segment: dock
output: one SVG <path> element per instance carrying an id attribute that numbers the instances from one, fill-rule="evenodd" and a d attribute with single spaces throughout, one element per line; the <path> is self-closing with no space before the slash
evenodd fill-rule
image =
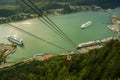
<path id="1" fill-rule="evenodd" d="M 120 15 L 112 15 L 112 24 L 108 25 L 107 27 L 114 32 L 119 33 L 120 31 Z"/>
<path id="2" fill-rule="evenodd" d="M 5 44 L 1 43 L 0 46 L 0 64 L 2 64 L 6 62 L 6 59 L 10 54 L 15 52 L 17 46 L 13 44 Z"/>
<path id="3" fill-rule="evenodd" d="M 81 53 L 85 53 L 89 51 L 89 50 L 96 49 L 103 47 L 105 43 L 106 43 L 112 40 L 113 39 L 118 39 L 114 37 L 109 37 L 101 40 L 96 40 L 87 42 L 81 43 L 77 46 L 77 52 Z"/>

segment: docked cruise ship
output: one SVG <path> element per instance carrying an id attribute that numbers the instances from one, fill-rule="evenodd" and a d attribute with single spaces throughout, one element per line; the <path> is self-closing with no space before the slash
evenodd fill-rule
<path id="1" fill-rule="evenodd" d="M 92 21 L 88 21 L 80 26 L 82 27 L 80 28 L 86 28 L 92 24 Z"/>
<path id="2" fill-rule="evenodd" d="M 8 40 L 14 43 L 22 45 L 23 43 L 23 39 L 21 39 L 17 37 L 14 35 L 9 35 L 8 38 Z"/>
<path id="3" fill-rule="evenodd" d="M 96 41 L 91 41 L 84 43 L 79 44 L 77 48 L 82 48 L 92 46 L 97 45 L 101 43 L 99 40 L 94 40 Z"/>

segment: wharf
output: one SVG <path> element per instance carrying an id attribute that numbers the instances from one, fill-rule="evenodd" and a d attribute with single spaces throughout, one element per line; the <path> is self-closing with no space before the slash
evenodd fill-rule
<path id="1" fill-rule="evenodd" d="M 101 46 L 99 45 L 95 45 L 93 46 L 85 47 L 78 50 L 77 52 L 84 53 L 86 53 L 93 49 L 97 49 L 103 47 L 101 44 Z"/>
<path id="2" fill-rule="evenodd" d="M 103 45 L 113 39 L 117 39 L 113 37 L 109 37 L 101 40 L 99 40 L 91 41 L 83 43 L 80 43 L 77 47 L 77 52 L 80 53 L 85 53 L 89 51 L 89 50 L 96 49 L 103 47 Z"/>
<path id="3" fill-rule="evenodd" d="M 4 43 L 0 44 L 0 64 L 4 63 L 6 60 L 6 59 L 10 54 L 15 52 L 17 46 L 13 44 L 2 44 Z"/>
<path id="4" fill-rule="evenodd" d="M 107 26 L 108 28 L 114 32 L 115 32 L 119 33 L 120 31 L 120 15 L 112 15 L 112 24 Z"/>

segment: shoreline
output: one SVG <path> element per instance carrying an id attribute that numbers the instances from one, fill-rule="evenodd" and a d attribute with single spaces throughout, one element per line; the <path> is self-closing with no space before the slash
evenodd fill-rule
<path id="1" fill-rule="evenodd" d="M 76 54 L 85 54 L 86 52 L 86 54 L 91 50 L 102 48 L 106 42 L 107 43 L 110 42 L 112 40 L 118 39 L 114 37 L 108 37 L 110 38 L 106 38 L 101 40 L 101 44 L 89 45 L 91 46 L 84 47 L 80 49 L 78 49 L 74 51 L 64 52 L 60 52 L 56 55 L 48 54 L 40 55 L 42 54 L 38 55 L 40 54 L 33 55 L 33 57 L 27 58 L 20 61 L 14 62 L 7 62 L 4 64 L 0 65 L 0 69 L 8 68 L 17 64 L 23 64 L 28 63 L 35 60 L 44 61 L 46 61 L 56 56 L 66 56 L 67 59 L 67 55 L 68 56 Z M 80 44 L 82 44 L 81 42 Z"/>
<path id="2" fill-rule="evenodd" d="M 64 54 L 62 55 L 66 55 L 68 54 Z M 32 19 L 27 19 L 30 20 Z M 34 17 L 33 19 L 35 19 Z M 18 22 L 19 22 L 19 21 L 18 20 Z"/>
<path id="3" fill-rule="evenodd" d="M 66 12 L 68 11 L 61 8 L 62 9 L 51 9 L 47 11 L 43 11 L 44 14 L 48 16 L 49 15 L 54 15 L 52 16 L 61 15 L 69 14 L 79 12 L 96 11 L 94 12 L 99 11 L 104 11 L 107 9 L 102 9 L 101 7 L 94 5 L 90 6 L 69 6 L 70 8 L 70 12 Z M 9 23 L 11 23 L 21 21 L 32 19 L 39 17 L 41 17 L 36 14 L 22 13 L 18 13 L 20 14 L 16 14 L 8 17 L 1 17 L 0 20 L 0 24 Z"/>
<path id="4" fill-rule="evenodd" d="M 9 17 L 4 17 L 3 18 L 2 17 L 0 18 L 0 24 L 6 24 L 6 23 L 15 23 L 15 22 L 21 22 L 21 21 L 31 20 L 31 19 L 35 19 L 41 17 L 41 16 L 38 16 L 37 14 L 20 13 L 15 15 L 13 15 Z M 98 6 L 94 6 L 93 4 L 94 8 L 93 9 L 89 9 L 89 10 L 73 11 L 73 12 L 69 12 L 69 13 L 62 13 L 62 12 L 57 11 L 58 9 L 52 9 L 52 10 L 50 10 L 50 13 L 47 13 L 47 11 L 44 11 L 44 14 L 48 16 L 60 16 L 61 15 L 73 14 L 78 12 L 87 12 L 87 11 L 97 12 L 97 11 L 104 11 L 104 12 L 108 12 L 109 10 L 113 10 L 113 9 L 102 9 L 101 7 Z M 20 19 L 20 20 L 19 19 L 14 20 L 14 18 L 15 16 L 22 16 L 23 19 Z M 79 6 L 79 7 L 86 7 L 86 6 Z M 114 9 L 117 9 L 118 7 L 114 8 Z M 94 10 L 95 7 L 96 7 L 96 10 Z M 28 15 L 30 16 L 27 18 Z M 10 17 L 13 17 L 13 19 L 11 18 Z M 92 6 L 89 6 L 92 7 Z M 2 23 L 3 20 L 3 23 Z M 88 7 L 88 6 L 87 6 Z M 14 16 L 14 17 L 13 17 Z"/>
<path id="5" fill-rule="evenodd" d="M 22 22 L 24 23 L 23 20 Z M 31 20 L 30 18 L 29 20 Z M 95 40 L 94 38 L 93 40 Z M 104 37 L 103 36 L 103 38 L 104 38 Z M 102 39 L 102 38 L 101 37 L 101 39 Z M 23 51 L 23 53 L 24 53 L 24 52 Z M 37 53 L 37 52 L 36 51 L 36 53 Z M 32 56 L 32 55 L 31 54 L 31 56 Z M 12 62 L 12 61 L 11 60 L 11 62 Z"/>

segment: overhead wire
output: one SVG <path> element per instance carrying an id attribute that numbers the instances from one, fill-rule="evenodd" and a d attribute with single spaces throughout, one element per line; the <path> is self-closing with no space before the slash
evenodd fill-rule
<path id="1" fill-rule="evenodd" d="M 32 5 L 33 6 L 37 9 L 34 10 L 37 10 L 42 14 L 41 18 L 51 25 L 55 30 L 56 30 L 62 35 L 70 42 L 75 46 L 77 45 L 63 32 L 55 23 L 44 14 L 42 10 L 37 7 L 32 1 L 28 0 Z M 33 10 L 33 8 L 31 8 L 31 7 L 26 1 L 22 0 L 25 4 Z M 37 11 L 35 11 L 35 12 L 36 12 Z M 38 12 L 37 13 L 38 15 Z"/>
<path id="2" fill-rule="evenodd" d="M 58 48 L 62 49 L 62 50 L 68 50 L 53 43 L 50 42 L 44 39 L 42 39 L 41 37 L 39 37 L 31 33 L 28 32 L 15 26 L 16 26 L 8 23 L 8 25 L 12 26 L 13 28 L 17 29 L 25 33 L 26 33 L 36 38 L 37 38 L 49 44 L 50 44 Z M 22 0 L 29 8 L 32 9 L 33 11 L 39 15 L 41 13 L 35 10 L 34 8 L 27 4 L 24 0 Z M 47 21 L 47 23 L 44 22 L 44 21 L 39 18 L 45 24 L 47 25 L 47 27 L 51 27 L 46 24 L 48 23 L 51 24 L 52 27 L 53 25 L 50 22 Z M 47 20 L 46 19 L 42 17 L 42 19 Z M 21 6 L 23 6 L 22 4 Z M 53 29 L 55 31 L 55 30 Z M 59 32 L 61 34 L 60 32 Z M 20 2 L 19 2 L 20 3 Z M 42 15 L 43 15 L 43 14 Z M 54 28 L 54 27 L 53 27 Z M 52 28 L 51 28 L 52 29 Z M 57 31 L 58 31 L 58 30 Z M 62 34 L 63 35 L 63 34 Z"/>
<path id="3" fill-rule="evenodd" d="M 13 28 L 21 31 L 25 33 L 34 37 L 38 39 L 51 45 L 63 50 L 68 51 L 68 50 L 55 44 L 44 39 L 31 33 L 24 30 L 20 28 L 19 28 L 16 26 L 9 23 L 7 23 L 9 26 Z"/>
<path id="4" fill-rule="evenodd" d="M 48 41 L 37 36 L 22 29 L 17 27 L 18 26 L 13 25 L 9 23 L 8 22 L 9 27 L 10 25 L 11 27 L 21 31 L 30 35 L 38 39 L 43 41 L 56 47 L 63 50 L 68 51 L 68 50 L 55 44 Z M 20 2 L 19 2 L 23 7 L 24 8 L 25 8 Z M 16 1 L 17 1 L 18 0 L 16 0 Z"/>
<path id="5" fill-rule="evenodd" d="M 48 21 L 50 21 L 52 24 L 55 25 L 53 26 L 55 29 L 58 30 L 60 33 L 62 33 L 67 39 L 68 40 L 73 43 L 73 45 L 75 45 L 76 46 L 76 44 L 49 17 L 48 18 L 46 14 L 44 14 L 44 12 L 39 8 L 31 0 L 28 0 L 34 7 L 44 15 L 45 18 L 48 19 Z M 55 27 L 54 26 L 55 26 Z"/>
<path id="6" fill-rule="evenodd" d="M 39 20 L 48 27 L 59 36 L 64 39 L 66 39 L 64 37 L 55 30 L 50 26 L 43 20 L 41 18 L 37 17 L 38 21 Z M 40 14 L 38 11 L 34 10 L 34 8 L 29 5 L 24 1 L 23 1 L 27 6 L 35 12 L 35 13 Z M 16 1 L 20 3 L 18 4 L 23 4 L 17 0 Z M 26 8 L 22 5 L 20 5 L 24 8 Z"/>

